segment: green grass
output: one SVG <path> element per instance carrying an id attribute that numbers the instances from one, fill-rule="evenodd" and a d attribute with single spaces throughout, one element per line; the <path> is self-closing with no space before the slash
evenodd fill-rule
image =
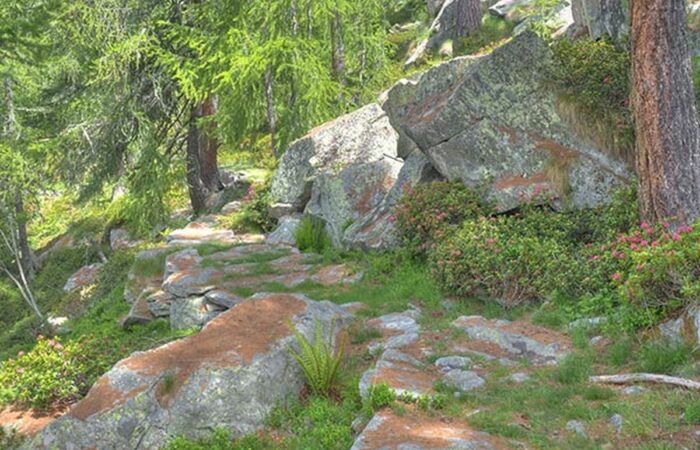
<path id="1" fill-rule="evenodd" d="M 321 219 L 314 216 L 305 215 L 300 222 L 295 234 L 295 238 L 298 248 L 304 252 L 309 252 L 322 253 L 332 245 L 331 240 L 325 229 L 325 222 Z"/>
<path id="2" fill-rule="evenodd" d="M 689 345 L 679 344 L 675 344 L 663 340 L 648 342 L 642 345 L 639 351 L 639 360 L 637 364 L 640 371 L 645 372 L 664 374 L 675 374 L 676 369 L 688 362 L 691 357 L 692 349 Z"/>
<path id="3" fill-rule="evenodd" d="M 461 40 L 457 44 L 456 55 L 470 55 L 480 53 L 488 49 L 499 42 L 511 36 L 515 25 L 511 22 L 500 18 L 495 17 L 489 14 L 485 14 L 482 21 L 482 26 L 477 32 L 470 36 Z"/>

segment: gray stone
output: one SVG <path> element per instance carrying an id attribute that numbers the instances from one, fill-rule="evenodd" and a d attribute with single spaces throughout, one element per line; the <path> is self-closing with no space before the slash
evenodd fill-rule
<path id="1" fill-rule="evenodd" d="M 296 240 L 295 233 L 301 221 L 300 216 L 285 216 L 281 218 L 280 217 L 277 229 L 269 234 L 265 242 L 272 245 L 283 245 L 296 246 Z"/>
<path id="2" fill-rule="evenodd" d="M 209 303 L 220 307 L 225 309 L 229 309 L 244 300 L 240 297 L 225 290 L 219 289 L 214 290 L 210 291 L 205 294 L 205 300 Z"/>
<path id="3" fill-rule="evenodd" d="M 340 245 L 344 234 L 348 227 L 354 222 L 369 214 L 382 203 L 396 181 L 403 164 L 400 160 L 387 157 L 383 159 L 367 163 L 360 163 L 344 168 L 335 174 L 329 173 L 320 174 L 314 181 L 310 199 L 303 213 L 320 218 L 326 223 L 326 229 L 335 245 Z"/>
<path id="4" fill-rule="evenodd" d="M 672 319 L 660 324 L 659 327 L 660 334 L 663 338 L 667 339 L 669 343 L 674 344 L 679 344 L 683 343 L 684 339 L 683 334 L 684 322 L 685 324 L 684 318 L 680 317 L 682 318 Z"/>
<path id="5" fill-rule="evenodd" d="M 614 41 L 621 42 L 629 33 L 629 24 L 630 18 L 628 2 L 623 0 L 571 0 L 574 22 L 579 29 L 586 31 L 589 36 L 594 39 L 598 39 L 605 35 L 610 36 Z"/>
<path id="6" fill-rule="evenodd" d="M 485 187 L 485 197 L 493 201 L 499 211 L 506 211 L 546 194 L 560 198 L 559 207 L 571 206 L 578 208 L 593 207 L 610 201 L 611 191 L 630 182 L 631 172 L 625 163 L 610 156 L 577 134 L 569 119 L 560 116 L 554 91 L 546 86 L 546 70 L 553 61 L 552 52 L 544 42 L 532 32 L 525 32 L 486 56 L 467 59 L 459 58 L 432 69 L 422 76 L 394 87 L 404 92 L 393 93 L 398 100 L 392 101 L 390 92 L 384 105 L 394 127 L 406 135 L 427 156 L 437 171 L 449 180 L 460 180 L 469 188 Z M 442 78 L 437 74 L 447 74 L 449 78 Z"/>
<path id="7" fill-rule="evenodd" d="M 168 277 L 163 283 L 163 290 L 175 297 L 184 298 L 193 295 L 202 295 L 209 291 L 215 289 L 220 282 L 222 274 L 218 269 L 211 268 L 196 268 L 189 270 L 175 273 Z"/>
<path id="8" fill-rule="evenodd" d="M 161 290 L 149 295 L 146 299 L 148 306 L 148 308 L 152 315 L 157 318 L 161 318 L 170 316 L 171 302 L 172 304 L 173 297 L 167 293 Z"/>
<path id="9" fill-rule="evenodd" d="M 700 305 L 696 304 L 692 304 L 694 305 L 689 306 L 686 312 L 686 314 L 690 323 L 693 328 L 694 333 L 694 337 L 696 341 L 696 345 L 700 345 Z"/>
<path id="10" fill-rule="evenodd" d="M 566 423 L 566 430 L 570 432 L 575 433 L 583 437 L 588 438 L 585 425 L 582 421 L 572 420 Z"/>
<path id="11" fill-rule="evenodd" d="M 87 448 L 125 450 L 138 448 L 151 449 L 162 448 L 173 436 L 182 435 L 193 440 L 205 439 L 217 428 L 224 428 L 235 438 L 256 432 L 263 427 L 267 416 L 276 406 L 297 398 L 306 383 L 301 369 L 289 352 L 289 346 L 296 347 L 293 329 L 313 340 L 316 320 L 320 321 L 326 339 L 330 338 L 331 323 L 336 322 L 336 333 L 349 322 L 351 316 L 329 302 L 314 302 L 301 295 L 275 294 L 262 294 L 245 301 L 208 324 L 202 332 L 146 352 L 136 353 L 118 364 L 98 380 L 85 399 L 76 404 L 66 415 L 54 421 L 25 445 L 28 449 L 83 449 Z M 249 316 L 265 310 L 266 315 L 252 322 Z"/>
<path id="12" fill-rule="evenodd" d="M 171 328 L 175 330 L 179 330 L 202 326 L 207 323 L 211 317 L 204 297 L 187 297 L 185 298 L 176 298 L 171 302 L 170 318 Z"/>
<path id="13" fill-rule="evenodd" d="M 115 229 L 111 229 L 109 235 L 110 244 L 110 248 L 114 251 L 125 250 L 136 246 L 141 242 L 132 240 L 130 233 L 126 229 L 120 228 Z"/>
<path id="14" fill-rule="evenodd" d="M 480 316 L 463 316 L 453 321 L 453 326 L 464 331 L 470 339 L 483 341 L 495 344 L 508 353 L 525 358 L 534 363 L 554 364 L 568 354 L 568 342 L 564 342 L 564 337 L 560 337 L 552 332 L 540 327 L 526 327 L 527 332 L 520 327 L 513 325 L 507 321 L 487 320 Z M 541 337 L 551 335 L 545 340 Z M 559 337 L 562 342 L 556 342 Z"/>
<path id="15" fill-rule="evenodd" d="M 594 336 L 589 340 L 589 344 L 593 346 L 594 346 L 604 341 L 604 337 L 602 336 Z"/>
<path id="16" fill-rule="evenodd" d="M 431 16 L 435 16 L 437 14 L 444 3 L 445 0 L 426 0 L 428 11 Z"/>
<path id="17" fill-rule="evenodd" d="M 462 356 L 449 356 L 440 358 L 435 361 L 435 365 L 442 371 L 448 371 L 452 369 L 462 369 L 470 367 L 472 365 L 472 361 L 470 358 Z"/>
<path id="18" fill-rule="evenodd" d="M 516 383 L 522 383 L 526 381 L 530 378 L 528 374 L 519 372 L 521 373 L 515 373 L 509 376 L 509 380 Z"/>
<path id="19" fill-rule="evenodd" d="M 629 386 L 622 389 L 622 393 L 626 395 L 636 395 L 641 394 L 647 391 L 647 389 L 641 386 Z"/>
<path id="20" fill-rule="evenodd" d="M 524 19 L 523 9 L 533 3 L 533 0 L 501 0 L 489 8 L 489 11 L 492 15 L 512 21 L 518 21 Z"/>
<path id="21" fill-rule="evenodd" d="M 609 422 L 615 429 L 618 436 L 621 434 L 623 425 L 624 423 L 624 419 L 622 415 L 618 414 L 614 414 L 610 419 Z"/>
<path id="22" fill-rule="evenodd" d="M 453 369 L 446 373 L 444 380 L 447 385 L 461 391 L 466 392 L 479 388 L 485 384 L 485 380 L 479 376 L 476 372 L 457 369 Z"/>
<path id="23" fill-rule="evenodd" d="M 90 286 L 96 279 L 103 264 L 101 263 L 94 263 L 83 267 L 76 272 L 68 279 L 63 288 L 64 292 L 72 292 Z"/>
<path id="24" fill-rule="evenodd" d="M 575 320 L 571 322 L 567 325 L 567 330 L 572 331 L 579 328 L 584 328 L 588 330 L 597 328 L 607 323 L 608 319 L 609 318 L 602 316 L 599 317 L 583 318 Z"/>
<path id="25" fill-rule="evenodd" d="M 273 207 L 277 204 L 289 205 L 297 211 L 302 211 L 310 196 L 314 181 L 320 174 L 338 175 L 342 170 L 355 165 L 369 164 L 396 156 L 397 135 L 380 106 L 376 104 L 370 104 L 356 111 L 336 119 L 313 130 L 304 137 L 292 143 L 285 153 L 273 178 L 271 193 Z"/>
<path id="26" fill-rule="evenodd" d="M 398 174 L 396 181 L 379 205 L 349 226 L 344 232 L 343 241 L 347 247 L 369 250 L 384 250 L 393 248 L 398 244 L 394 222 L 394 211 L 399 201 L 408 188 L 412 188 L 419 183 L 433 181 L 441 178 L 424 155 L 416 149 L 406 160 Z"/>

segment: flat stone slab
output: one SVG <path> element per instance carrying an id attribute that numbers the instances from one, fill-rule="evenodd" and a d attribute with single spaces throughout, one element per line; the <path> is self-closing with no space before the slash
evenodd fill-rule
<path id="1" fill-rule="evenodd" d="M 441 450 L 446 449 L 481 450 L 497 450 L 509 448 L 499 438 L 472 429 L 468 424 L 459 421 L 425 416 L 416 411 L 412 411 L 402 416 L 395 415 L 391 410 L 386 409 L 377 413 L 356 440 L 351 450 Z"/>
<path id="2" fill-rule="evenodd" d="M 572 347 L 570 338 L 564 335 L 545 328 L 539 327 L 526 322 L 512 322 L 504 320 L 488 320 L 480 316 L 462 316 L 453 322 L 454 327 L 464 331 L 471 340 L 497 346 L 497 348 L 513 356 L 526 359 L 536 364 L 554 364 L 565 356 Z"/>
<path id="3" fill-rule="evenodd" d="M 304 374 L 287 349 L 296 346 L 294 330 L 313 340 L 316 320 L 320 321 L 327 339 L 333 322 L 337 333 L 352 317 L 340 307 L 329 302 L 315 302 L 302 295 L 280 294 L 260 294 L 238 304 L 209 323 L 201 332 L 146 352 L 138 352 L 120 362 L 99 379 L 84 399 L 72 407 L 67 414 L 48 425 L 27 447 L 33 449 L 114 449 L 159 448 L 174 436 L 183 435 L 191 439 L 205 439 L 215 427 L 227 429 L 235 438 L 252 433 L 264 426 L 265 418 L 275 406 L 297 397 L 305 384 Z"/>
<path id="4" fill-rule="evenodd" d="M 88 265 L 81 268 L 68 279 L 63 288 L 64 292 L 72 292 L 86 287 L 92 284 L 96 279 L 102 266 L 102 263 L 96 263 Z"/>

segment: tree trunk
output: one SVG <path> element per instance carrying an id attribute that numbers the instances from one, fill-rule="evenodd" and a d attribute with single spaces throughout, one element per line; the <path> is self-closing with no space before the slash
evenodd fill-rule
<path id="1" fill-rule="evenodd" d="M 632 38 L 632 96 L 636 133 L 637 173 L 639 185 L 640 212 L 643 219 L 654 224 L 667 219 L 675 226 L 691 224 L 700 216 L 700 133 L 695 105 L 689 49 L 686 33 L 686 19 L 685 0 L 635 0 L 631 2 Z"/>
<path id="2" fill-rule="evenodd" d="M 298 4 L 297 0 L 291 0 L 290 8 L 290 12 L 292 29 L 292 35 L 296 37 L 298 35 L 299 29 L 298 8 Z"/>
<path id="3" fill-rule="evenodd" d="M 307 29 L 306 31 L 307 35 L 307 39 L 311 39 L 313 35 L 313 0 L 308 0 L 306 8 L 307 24 Z"/>
<path id="4" fill-rule="evenodd" d="M 280 156 L 276 140 L 276 133 L 277 121 L 274 100 L 274 78 L 271 65 L 269 66 L 265 73 L 265 85 L 266 107 L 266 111 L 269 129 L 271 137 L 271 146 L 273 153 L 276 157 Z"/>
<path id="5" fill-rule="evenodd" d="M 455 41 L 468 36 L 472 34 L 480 28 L 482 19 L 483 12 L 481 6 L 481 0 L 457 0 L 455 19 L 454 37 Z"/>
<path id="6" fill-rule="evenodd" d="M 199 141 L 199 157 L 201 174 L 201 178 L 204 185 L 210 192 L 216 192 L 223 189 L 223 185 L 220 178 L 218 163 L 218 150 L 219 144 L 215 136 L 216 126 L 216 122 L 209 122 L 204 132 L 200 132 Z M 201 117 L 211 117 L 216 114 L 217 106 L 216 99 L 212 97 L 208 97 L 201 105 Z"/>
<path id="7" fill-rule="evenodd" d="M 28 241 L 27 222 L 22 194 L 20 189 L 17 189 L 15 195 L 15 210 L 17 219 L 16 221 L 19 250 L 21 255 L 21 263 L 28 282 L 31 282 L 34 278 L 36 272 L 37 266 L 34 254 Z"/>
<path id="8" fill-rule="evenodd" d="M 335 78 L 344 85 L 345 59 L 345 51 L 342 18 L 339 10 L 336 5 L 331 23 L 332 58 L 332 70 Z"/>
<path id="9" fill-rule="evenodd" d="M 209 192 L 202 181 L 200 161 L 200 131 L 198 127 L 197 121 L 202 115 L 202 111 L 201 104 L 193 108 L 190 119 L 187 138 L 186 155 L 186 177 L 191 204 L 194 214 L 198 216 L 206 212 L 207 208 L 207 200 Z"/>

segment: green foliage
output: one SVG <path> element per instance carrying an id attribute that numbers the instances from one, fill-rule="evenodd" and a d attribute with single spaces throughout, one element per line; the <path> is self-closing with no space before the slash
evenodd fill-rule
<path id="1" fill-rule="evenodd" d="M 685 408 L 684 415 L 684 419 L 686 423 L 697 425 L 700 424 L 700 400 L 695 399 L 688 402 Z"/>
<path id="2" fill-rule="evenodd" d="M 163 448 L 163 450 L 233 450 L 234 448 L 230 434 L 227 430 L 221 429 L 214 430 L 213 436 L 209 439 L 201 441 L 193 441 L 181 436 L 177 437 L 166 444 Z"/>
<path id="3" fill-rule="evenodd" d="M 240 210 L 227 219 L 225 225 L 236 231 L 253 232 L 270 232 L 274 227 L 274 220 L 268 215 L 268 208 L 271 202 L 270 198 L 271 178 L 267 177 L 262 183 L 257 183 L 251 184 L 242 200 L 242 206 Z"/>
<path id="4" fill-rule="evenodd" d="M 315 216 L 305 215 L 302 219 L 295 233 L 295 239 L 298 247 L 301 251 L 308 252 L 313 252 L 321 254 L 331 246 L 331 241 L 325 229 L 325 222 L 321 219 Z"/>
<path id="5" fill-rule="evenodd" d="M 380 384 L 372 386 L 369 393 L 369 405 L 373 410 L 377 410 L 390 405 L 396 400 L 396 395 L 394 391 L 386 384 L 382 383 Z"/>
<path id="6" fill-rule="evenodd" d="M 24 440 L 24 438 L 13 430 L 8 430 L 0 425 L 0 450 L 14 450 L 20 447 Z"/>
<path id="7" fill-rule="evenodd" d="M 84 375 L 88 371 L 91 361 L 87 356 L 85 347 L 75 342 L 63 345 L 58 337 L 51 339 L 40 337 L 35 347 L 29 353 L 21 352 L 15 358 L 0 363 L 0 403 L 5 405 L 12 404 L 37 408 L 42 408 L 74 400 L 87 392 L 89 386 Z"/>
<path id="8" fill-rule="evenodd" d="M 478 194 L 467 189 L 459 182 L 440 182 L 418 184 L 415 188 L 407 187 L 394 213 L 400 240 L 403 245 L 408 251 L 417 256 L 424 255 L 437 243 L 446 238 L 467 219 L 473 219 L 488 213 L 489 208 L 481 204 Z"/>
<path id="9" fill-rule="evenodd" d="M 299 350 L 289 349 L 290 353 L 297 361 L 305 374 L 308 385 L 317 396 L 326 396 L 330 395 L 338 376 L 338 371 L 344 355 L 345 343 L 343 339 L 338 343 L 336 351 L 336 343 L 334 338 L 335 327 L 333 322 L 328 333 L 328 339 L 324 339 L 324 332 L 320 320 L 316 319 L 315 324 L 314 342 L 310 342 L 301 332 L 295 329 L 295 335 Z"/>
<path id="10" fill-rule="evenodd" d="M 490 14 L 485 14 L 482 20 L 481 27 L 474 33 L 466 37 L 459 40 L 456 50 L 457 54 L 462 55 L 470 55 L 482 53 L 503 41 L 511 36 L 515 25 L 513 22 L 496 17 Z"/>
<path id="11" fill-rule="evenodd" d="M 561 38 L 552 45 L 555 57 L 551 68 L 550 77 L 558 90 L 564 95 L 574 100 L 584 111 L 591 120 L 604 121 L 619 141 L 633 142 L 633 130 L 631 112 L 629 102 L 630 88 L 630 67 L 629 52 L 603 40 L 595 41 L 585 39 L 573 41 Z"/>
<path id="12" fill-rule="evenodd" d="M 692 347 L 686 345 L 673 343 L 663 340 L 651 341 L 643 344 L 639 350 L 638 369 L 643 372 L 665 374 L 674 374 L 675 370 L 684 364 L 691 358 Z"/>
<path id="13" fill-rule="evenodd" d="M 560 361 L 553 375 L 555 380 L 563 384 L 572 384 L 581 383 L 587 380 L 592 373 L 592 362 L 590 356 L 583 354 L 574 353 L 566 356 L 562 361 Z"/>

